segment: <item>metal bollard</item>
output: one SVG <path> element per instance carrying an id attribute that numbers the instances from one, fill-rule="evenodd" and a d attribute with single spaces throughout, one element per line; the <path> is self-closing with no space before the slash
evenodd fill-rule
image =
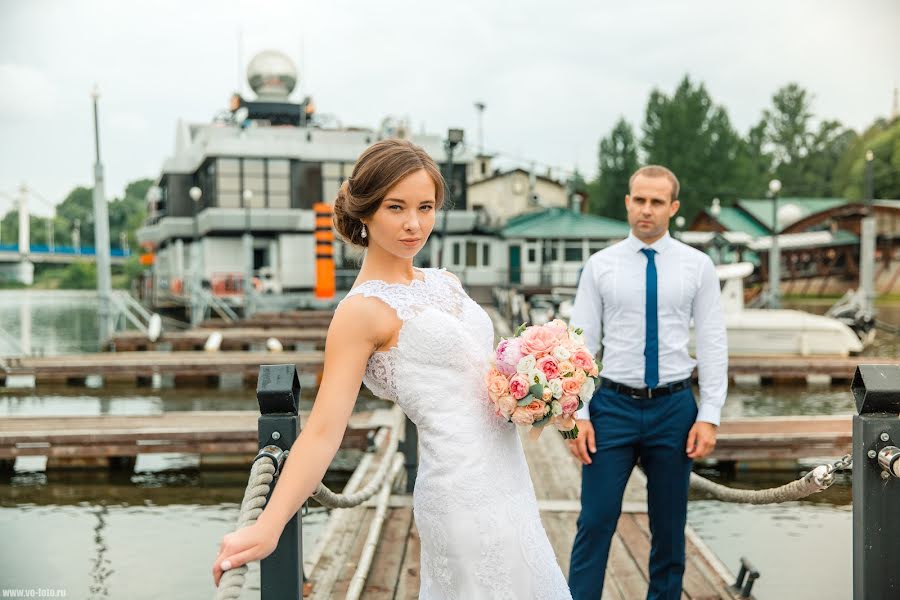
<path id="1" fill-rule="evenodd" d="M 897 447 L 900 441 L 900 365 L 860 365 L 857 369 L 851 387 L 859 414 L 853 417 L 853 461 L 852 484 L 853 521 L 853 600 L 886 600 L 900 597 L 900 519 L 896 518 L 900 502 L 900 473 Z"/>
<path id="2" fill-rule="evenodd" d="M 260 449 L 275 445 L 285 451 L 289 450 L 299 434 L 298 408 L 300 395 L 299 379 L 294 365 L 261 365 L 258 379 L 257 398 L 261 415 L 258 421 L 258 440 Z M 260 596 L 261 600 L 301 599 L 303 590 L 301 517 L 299 512 L 287 522 L 274 552 L 261 561 L 261 583 Z M 277 482 L 277 478 L 271 487 L 273 492 Z"/>
<path id="3" fill-rule="evenodd" d="M 746 557 L 741 557 L 740 561 L 741 565 L 735 583 L 730 587 L 739 594 L 739 598 L 744 599 L 748 599 L 752 598 L 751 594 L 754 583 L 760 576 L 759 571 L 755 569 Z"/>

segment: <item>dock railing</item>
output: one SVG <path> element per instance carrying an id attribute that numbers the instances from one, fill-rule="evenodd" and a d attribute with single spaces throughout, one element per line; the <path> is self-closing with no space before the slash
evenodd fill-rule
<path id="1" fill-rule="evenodd" d="M 764 490 L 739 490 L 715 483 L 693 473 L 690 485 L 722 501 L 757 504 L 777 503 L 801 499 L 832 486 L 836 473 L 856 465 L 853 471 L 853 600 L 884 600 L 900 597 L 900 519 L 893 518 L 900 506 L 900 402 L 900 365 L 859 365 L 851 388 L 859 411 L 853 422 L 853 454 L 813 469 L 799 479 L 776 488 Z M 251 525 L 261 513 L 300 429 L 297 412 L 301 390 L 295 365 L 264 365 L 260 369 L 257 397 L 260 407 L 259 430 L 259 452 L 253 463 L 237 526 Z M 378 543 L 395 480 L 405 467 L 408 493 L 414 486 L 417 464 L 415 427 L 407 418 L 402 426 L 399 417 L 389 430 L 382 430 L 378 437 L 385 448 L 378 467 L 361 490 L 345 488 L 346 494 L 336 494 L 320 483 L 312 497 L 328 508 L 346 508 L 360 505 L 376 495 L 375 513 L 345 598 L 355 600 L 361 596 Z M 302 599 L 304 582 L 300 511 L 286 525 L 275 551 L 261 562 L 261 600 Z M 236 600 L 240 595 L 246 571 L 246 566 L 224 572 L 216 596 L 217 600 Z M 752 587 L 761 574 L 743 557 L 738 575 L 732 588 L 737 598 L 752 598 Z M 400 444 L 400 427 L 404 427 L 404 442 Z"/>

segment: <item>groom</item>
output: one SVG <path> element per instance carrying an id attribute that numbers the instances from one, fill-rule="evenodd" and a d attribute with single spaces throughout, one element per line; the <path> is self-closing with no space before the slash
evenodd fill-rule
<path id="1" fill-rule="evenodd" d="M 628 238 L 592 255 L 586 263 L 578 287 L 571 322 L 582 329 L 588 349 L 596 354 L 602 340 L 603 351 L 601 383 L 590 402 L 577 415 L 579 438 L 569 441 L 570 451 L 583 462 L 581 509 L 571 559 L 569 583 L 574 600 L 595 600 L 601 597 L 609 550 L 621 510 L 623 491 L 638 459 L 647 477 L 649 522 L 653 540 L 650 555 L 648 600 L 676 600 L 681 597 L 685 558 L 685 529 L 691 460 L 706 457 L 715 447 L 716 431 L 727 390 L 727 344 L 718 281 L 712 261 L 706 255 L 670 237 L 669 222 L 679 209 L 679 183 L 673 172 L 662 166 L 645 166 L 633 174 L 625 201 L 631 231 Z M 699 365 L 700 404 L 698 409 L 691 387 L 691 373 Z M 689 328 L 692 318 L 695 324 L 697 361 L 688 354 Z"/>

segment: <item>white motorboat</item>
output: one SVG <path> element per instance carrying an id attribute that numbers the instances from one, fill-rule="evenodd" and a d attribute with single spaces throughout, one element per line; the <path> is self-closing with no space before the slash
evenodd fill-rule
<path id="1" fill-rule="evenodd" d="M 844 323 L 831 317 L 817 315 L 798 310 L 780 309 L 753 309 L 744 307 L 743 279 L 751 274 L 754 268 L 751 263 L 735 263 L 716 266 L 717 273 L 722 283 L 722 301 L 728 338 L 728 351 L 731 356 L 762 355 L 843 356 L 862 351 L 863 345 L 856 333 Z"/>

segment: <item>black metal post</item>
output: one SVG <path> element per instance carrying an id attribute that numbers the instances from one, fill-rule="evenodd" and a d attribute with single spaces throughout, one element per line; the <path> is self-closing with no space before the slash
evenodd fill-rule
<path id="1" fill-rule="evenodd" d="M 898 462 L 900 436 L 900 365 L 859 365 L 851 386 L 858 412 L 853 418 L 853 461 L 852 484 L 853 526 L 853 600 L 886 600 L 900 597 L 900 520 L 897 516 L 900 505 L 900 466 Z"/>
<path id="2" fill-rule="evenodd" d="M 447 242 L 446 238 L 448 222 L 448 217 L 452 186 L 453 166 L 453 154 L 455 145 L 448 140 L 445 144 L 445 147 L 448 159 L 447 168 L 447 174 L 445 177 L 446 186 L 443 211 L 441 235 L 440 239 L 441 243 L 440 250 L 438 254 L 438 268 L 443 267 L 443 256 L 446 251 Z"/>
<path id="3" fill-rule="evenodd" d="M 404 465 L 406 469 L 407 476 L 406 483 L 406 492 L 411 493 L 413 492 L 417 475 L 418 459 L 418 450 L 417 429 L 414 423 L 407 417 L 405 417 L 405 422 L 404 439 L 402 445 L 402 450 L 404 454 Z"/>
<path id="4" fill-rule="evenodd" d="M 298 406 L 300 395 L 300 385 L 295 365 L 262 365 L 259 372 L 257 398 L 261 415 L 258 421 L 258 440 L 260 449 L 273 444 L 284 450 L 289 450 L 299 434 Z M 302 569 L 303 561 L 301 527 L 301 516 L 298 512 L 287 522 L 274 552 L 261 561 L 261 600 L 301 600 L 304 576 Z M 277 478 L 271 487 L 272 491 L 277 484 Z"/>

